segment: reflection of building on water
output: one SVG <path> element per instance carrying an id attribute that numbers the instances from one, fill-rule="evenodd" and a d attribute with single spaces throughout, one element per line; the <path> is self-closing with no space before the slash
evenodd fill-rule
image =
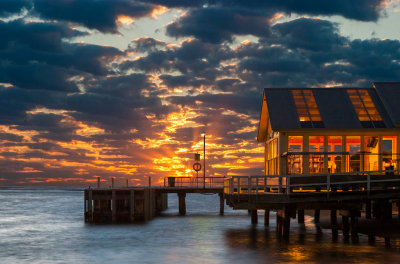
<path id="1" fill-rule="evenodd" d="M 399 146 L 398 142 L 400 134 L 400 108 L 397 101 L 400 96 L 400 83 L 374 83 L 372 88 L 317 88 L 307 89 L 297 88 L 277 89 L 269 88 L 264 90 L 263 101 L 258 137 L 258 141 L 265 142 L 265 175 L 273 175 L 347 172 L 392 170 L 399 168 Z"/>

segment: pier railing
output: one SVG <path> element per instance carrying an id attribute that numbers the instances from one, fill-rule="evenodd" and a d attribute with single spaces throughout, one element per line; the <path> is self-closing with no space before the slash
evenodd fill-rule
<path id="1" fill-rule="evenodd" d="M 177 188 L 181 187 L 192 188 L 223 188 L 224 184 L 224 179 L 226 179 L 226 177 L 204 177 L 206 178 L 200 177 L 165 177 L 164 180 L 164 187 L 168 187 Z"/>
<path id="2" fill-rule="evenodd" d="M 374 171 L 354 172 L 336 173 L 314 174 L 279 175 L 257 176 L 235 176 L 224 180 L 224 194 L 253 194 L 258 195 L 274 193 L 288 194 L 295 193 L 325 192 L 328 196 L 332 192 L 362 191 L 369 192 L 375 190 L 393 188 L 400 188 L 400 170 L 387 170 L 383 171 Z"/>

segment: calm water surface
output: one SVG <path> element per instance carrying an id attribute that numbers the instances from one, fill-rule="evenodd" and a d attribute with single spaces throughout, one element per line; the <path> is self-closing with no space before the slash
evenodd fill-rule
<path id="1" fill-rule="evenodd" d="M 169 208 L 163 215 L 145 224 L 127 225 L 92 225 L 83 223 L 83 191 L 75 189 L 17 188 L 1 188 L 0 193 L 0 263 L 279 263 L 400 263 L 400 241 L 393 241 L 391 249 L 385 249 L 383 239 L 377 239 L 376 246 L 369 246 L 366 236 L 360 235 L 359 244 L 345 243 L 340 235 L 337 243 L 333 241 L 329 230 L 322 230 L 322 234 L 315 229 L 311 218 L 306 218 L 306 227 L 299 226 L 293 219 L 290 242 L 284 242 L 275 235 L 275 215 L 271 213 L 270 228 L 263 227 L 261 211 L 258 227 L 251 226 L 247 212 L 233 211 L 226 207 L 224 217 L 219 216 L 219 197 L 214 195 L 187 194 L 187 216 L 183 217 L 178 216 L 177 198 L 175 194 L 169 196 Z"/>

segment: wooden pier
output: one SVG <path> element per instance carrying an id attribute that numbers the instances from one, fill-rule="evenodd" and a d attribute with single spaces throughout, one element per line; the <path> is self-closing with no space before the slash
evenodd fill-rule
<path id="1" fill-rule="evenodd" d="M 288 237 L 290 232 L 290 219 L 297 217 L 299 224 L 304 223 L 304 210 L 314 210 L 314 221 L 317 225 L 320 220 L 320 210 L 330 210 L 330 219 L 333 237 L 336 237 L 340 228 L 345 238 L 350 236 L 355 242 L 358 238 L 358 221 L 361 216 L 370 219 L 375 231 L 387 223 L 393 224 L 392 217 L 392 209 L 396 208 L 400 218 L 400 180 L 399 171 L 375 171 L 373 172 L 338 173 L 297 175 L 233 177 L 224 181 L 224 194 L 227 204 L 234 209 L 249 210 L 252 224 L 256 224 L 258 220 L 257 210 L 265 210 L 264 225 L 269 225 L 269 212 L 275 209 L 276 213 L 277 232 L 283 237 Z M 379 232 L 369 234 L 371 242 Z M 386 243 L 390 245 L 390 237 L 385 237 Z M 339 227 L 337 219 L 339 215 L 342 219 Z"/>
<path id="2" fill-rule="evenodd" d="M 179 215 L 186 215 L 186 196 L 188 193 L 219 194 L 220 214 L 224 215 L 224 205 L 223 182 L 225 178 L 219 177 L 207 177 L 203 183 L 203 178 L 175 177 L 168 177 L 164 182 L 165 186 L 131 187 L 113 187 L 113 183 L 111 187 L 105 188 L 99 188 L 100 182 L 97 188 L 89 188 L 84 190 L 84 216 L 85 222 L 94 223 L 132 223 L 142 221 L 149 221 L 158 215 L 168 207 L 168 194 L 173 193 L 177 194 L 179 201 Z"/>
<path id="3" fill-rule="evenodd" d="M 205 185 L 199 184 L 198 179 L 184 178 L 166 179 L 164 186 L 143 187 L 95 188 L 89 188 L 85 190 L 85 221 L 92 223 L 131 223 L 139 221 L 149 221 L 168 207 L 168 194 L 178 194 L 179 215 L 186 215 L 186 195 L 190 193 L 219 194 L 220 215 L 224 215 L 224 202 L 235 210 L 248 210 L 252 224 L 258 224 L 258 210 L 265 210 L 264 223 L 268 227 L 270 218 L 270 211 L 276 211 L 276 228 L 279 235 L 288 239 L 290 232 L 290 220 L 296 218 L 299 224 L 304 224 L 305 212 L 313 211 L 314 223 L 319 224 L 321 211 L 329 211 L 333 239 L 337 238 L 340 229 L 345 237 L 357 241 L 359 232 L 367 233 L 372 244 L 376 236 L 385 237 L 386 244 L 390 246 L 390 233 L 383 229 L 387 226 L 399 228 L 400 212 L 400 171 L 376 171 L 364 172 L 274 176 L 235 176 L 231 178 L 209 179 Z M 366 227 L 364 222 L 359 225 L 360 218 L 369 220 Z M 396 208 L 398 216 L 394 219 L 392 212 Z"/>

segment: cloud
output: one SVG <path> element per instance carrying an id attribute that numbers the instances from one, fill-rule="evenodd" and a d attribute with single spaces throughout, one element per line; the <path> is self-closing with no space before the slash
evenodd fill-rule
<path id="1" fill-rule="evenodd" d="M 299 1 L 295 0 L 289 0 L 285 1 L 277 0 L 264 0 L 248 1 L 246 2 L 238 0 L 217 0 L 214 2 L 222 6 L 231 6 L 255 10 L 272 10 L 285 13 L 289 15 L 293 13 L 309 15 L 339 15 L 351 19 L 363 21 L 377 21 L 381 14 L 383 4 L 386 0 L 366 0 L 352 1 L 342 0 L 330 1 L 308 0 Z"/>
<path id="2" fill-rule="evenodd" d="M 77 85 L 69 80 L 72 77 L 81 74 L 85 74 L 104 75 L 110 73 L 110 69 L 106 66 L 114 57 L 124 54 L 116 48 L 95 45 L 71 43 L 64 41 L 88 34 L 71 28 L 65 24 L 57 22 L 27 22 L 21 19 L 17 19 L 9 22 L 0 21 L 0 32 L 2 35 L 2 41 L 0 45 L 0 83 L 8 83 L 26 89 L 40 89 L 73 92 L 79 91 Z"/>
<path id="3" fill-rule="evenodd" d="M 156 6 L 149 4 L 145 1 L 139 1 L 117 0 L 119 1 L 109 0 L 96 1 L 92 0 L 87 1 L 73 0 L 59 0 L 55 1 L 51 0 L 34 0 L 34 12 L 38 14 L 41 18 L 52 20 L 56 20 L 75 23 L 86 27 L 90 29 L 96 29 L 102 32 L 117 33 L 117 20 L 118 16 L 123 15 L 135 18 L 144 17 L 150 15 L 153 10 Z"/>
<path id="4" fill-rule="evenodd" d="M 21 0 L 17 1 L 11 0 L 2 0 L 4 1 L 0 1 L 0 17 L 7 17 L 14 14 L 19 14 L 21 11 L 22 13 L 22 9 L 27 9 L 31 8 L 31 1 L 29 0 Z"/>
<path id="5" fill-rule="evenodd" d="M 178 20 L 167 26 L 166 33 L 170 36 L 174 37 L 193 36 L 203 41 L 214 43 L 220 43 L 224 41 L 229 41 L 230 43 L 233 39 L 233 35 L 249 35 L 249 34 L 261 37 L 265 37 L 269 35 L 269 30 L 268 15 L 257 12 L 239 9 L 235 9 L 216 7 L 209 7 L 205 8 L 190 10 L 189 13 L 183 16 Z"/>
<path id="6" fill-rule="evenodd" d="M 152 38 L 146 37 L 143 37 L 133 40 L 130 46 L 130 49 L 137 52 L 146 52 L 156 50 L 154 49 L 158 48 L 166 46 L 166 43 L 162 41 Z"/>

